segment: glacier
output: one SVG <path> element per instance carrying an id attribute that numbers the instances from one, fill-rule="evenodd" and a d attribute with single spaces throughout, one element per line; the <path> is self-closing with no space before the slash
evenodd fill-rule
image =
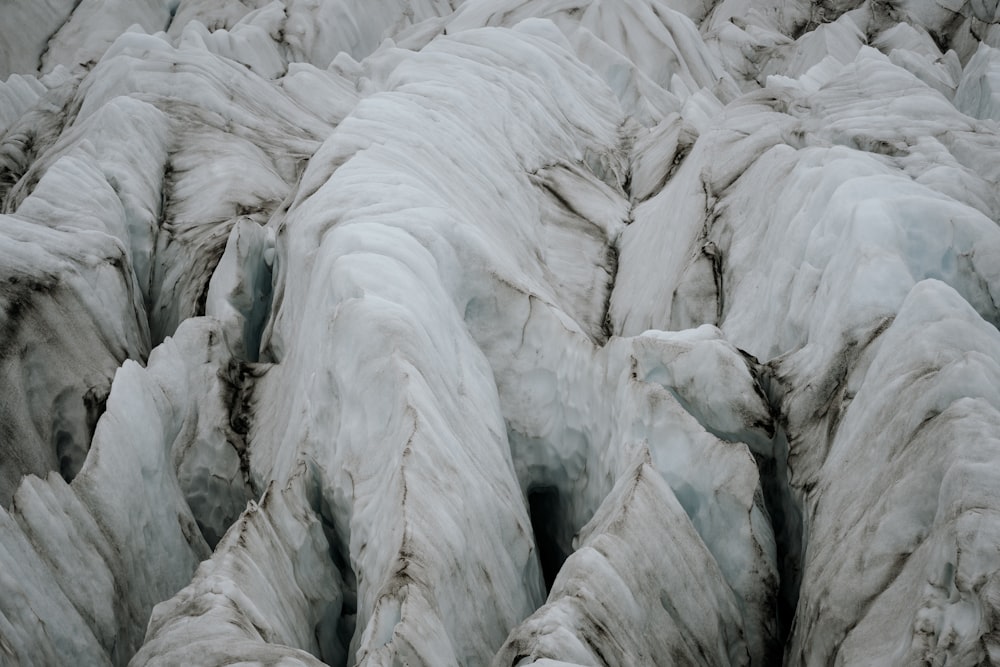
<path id="1" fill-rule="evenodd" d="M 331 0 L 38 0 L 0 4 L 0 373 L 7 385 L 0 407 L 0 665 L 489 665 L 496 667 L 691 665 L 1000 665 L 1000 4 L 989 0 Z"/>

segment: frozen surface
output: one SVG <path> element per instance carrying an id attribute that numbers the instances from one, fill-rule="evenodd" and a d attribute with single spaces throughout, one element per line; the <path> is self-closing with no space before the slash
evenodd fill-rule
<path id="1" fill-rule="evenodd" d="M 750 652 L 742 635 L 737 604 L 710 554 L 706 552 L 680 503 L 649 462 L 649 451 L 641 452 L 639 464 L 627 469 L 580 535 L 578 549 L 567 559 L 554 583 L 547 603 L 513 631 L 492 664 L 545 665 L 549 655 L 575 664 L 628 664 L 633 661 L 651 664 L 750 665 Z"/>
<path id="2" fill-rule="evenodd" d="M 108 1 L 0 3 L 0 463 L 0 665 L 414 665 L 1000 665 L 1000 9 L 994 1 L 812 2 L 765 0 L 156 0 Z"/>

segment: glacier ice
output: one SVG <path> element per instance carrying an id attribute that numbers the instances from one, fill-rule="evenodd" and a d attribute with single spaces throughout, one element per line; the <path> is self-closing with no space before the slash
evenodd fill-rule
<path id="1" fill-rule="evenodd" d="M 7 387 L 0 405 L 0 665 L 285 665 L 979 665 L 1000 663 L 1000 160 L 1000 8 L 992 1 L 608 0 L 44 0 L 0 3 L 0 370 Z"/>

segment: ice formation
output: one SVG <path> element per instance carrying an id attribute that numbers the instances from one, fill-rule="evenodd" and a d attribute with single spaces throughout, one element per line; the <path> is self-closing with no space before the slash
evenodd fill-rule
<path id="1" fill-rule="evenodd" d="M 491 665 L 498 667 L 613 665 L 1000 665 L 1000 5 L 986 0 L 827 0 L 43 0 L 0 3 L 0 367 L 6 388 L 0 407 L 0 665 Z"/>

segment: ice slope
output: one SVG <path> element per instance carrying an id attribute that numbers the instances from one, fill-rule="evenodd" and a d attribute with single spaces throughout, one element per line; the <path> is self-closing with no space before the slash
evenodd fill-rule
<path id="1" fill-rule="evenodd" d="M 0 116 L 0 355 L 5 386 L 0 422 L 0 663 L 381 665 L 910 664 L 981 665 L 1000 661 L 1000 497 L 996 490 L 1000 325 L 1000 131 L 995 90 L 1000 16 L 994 2 L 829 2 L 609 0 L 201 0 L 83 3 L 9 3 L 0 8 Z"/>
<path id="2" fill-rule="evenodd" d="M 283 490 L 271 485 L 262 497 L 259 505 L 253 500 L 208 561 L 201 564 L 190 584 L 168 602 L 158 606 L 149 626 L 147 641 L 131 664 L 229 664 L 242 661 L 278 661 L 284 665 L 322 665 L 317 655 L 332 663 L 344 662 L 344 650 L 335 631 L 343 600 L 341 576 L 329 559 L 330 547 L 316 513 L 319 508 L 299 504 L 309 498 L 316 502 L 319 498 L 304 467 Z"/>
<path id="3" fill-rule="evenodd" d="M 940 566 L 948 571 L 969 536 L 962 505 L 942 480 L 950 466 L 972 465 L 982 444 L 957 417 L 940 419 L 936 438 L 889 426 L 922 411 L 901 387 L 915 387 L 953 344 L 974 355 L 977 326 L 996 331 L 997 207 L 990 155 L 996 145 L 995 129 L 961 114 L 939 93 L 877 53 L 862 48 L 852 63 L 831 68 L 820 83 L 771 78 L 763 90 L 729 106 L 702 135 L 664 190 L 635 208 L 635 223 L 624 232 L 611 312 L 623 334 L 654 327 L 679 328 L 706 321 L 717 324 L 734 344 L 769 362 L 788 444 L 787 461 L 792 492 L 804 512 L 803 570 L 788 573 L 802 582 L 787 660 L 794 664 L 859 664 L 871 658 L 898 665 L 945 655 L 963 665 L 997 656 L 995 609 L 988 583 L 998 567 L 995 556 L 973 561 L 982 571 L 973 590 L 959 584 L 974 613 L 961 623 L 952 614 L 918 611 L 924 603 L 911 601 L 910 624 L 885 632 L 890 617 L 897 622 L 901 589 L 917 596 L 924 584 L 896 578 L 918 568 L 929 535 Z M 920 420 L 951 409 L 975 422 L 992 418 L 970 371 L 954 384 L 936 380 L 921 394 L 939 406 Z M 942 338 L 930 324 L 955 319 L 942 297 L 930 298 L 928 291 L 945 289 L 971 313 Z M 934 500 L 953 510 L 916 510 L 916 502 L 885 498 L 887 478 L 893 491 Z M 889 374 L 878 374 L 875 358 L 891 348 L 906 359 Z M 669 267 L 655 278 L 634 270 L 657 260 Z M 907 312 L 920 312 L 924 321 L 900 332 Z M 761 198 L 764 186 L 784 193 L 777 199 Z M 782 252 L 764 265 L 759 258 L 777 246 Z M 995 499 L 982 504 L 984 515 L 995 513 Z M 951 442 L 962 454 L 941 451 L 942 442 Z M 930 287 L 925 279 L 944 281 L 950 288 Z M 708 157 L 722 153 L 730 159 L 721 165 Z M 863 123 L 867 108 L 882 114 Z M 958 591 L 948 577 L 939 587 Z M 935 350 L 924 362 L 919 349 Z"/>
<path id="4" fill-rule="evenodd" d="M 681 505 L 650 463 L 648 450 L 636 465 L 624 474 L 580 535 L 580 547 L 568 558 L 550 592 L 549 601 L 512 633 L 492 664 L 497 665 L 545 665 L 547 655 L 581 664 L 695 664 L 750 665 L 750 654 L 739 630 L 740 622 L 736 604 L 710 554 L 705 552 Z"/>
<path id="5" fill-rule="evenodd" d="M 5 3 L 0 9 L 0 54 L 2 52 L 0 78 L 7 80 L 11 74 L 26 74 L 37 72 L 40 67 L 42 55 L 47 49 L 49 37 L 64 23 L 69 19 L 76 4 L 76 0 L 41 0 L 40 2 L 24 3 Z"/>
<path id="6" fill-rule="evenodd" d="M 410 492 L 411 485 L 431 484 L 439 501 L 452 494 L 424 464 L 424 457 L 450 468 L 461 446 L 448 455 L 423 439 L 421 424 L 459 420 L 450 411 L 481 394 L 480 415 L 504 413 L 519 486 L 482 499 L 483 507 L 445 505 L 470 548 L 515 531 L 501 526 L 484 535 L 475 526 L 512 501 L 524 509 L 522 492 L 553 487 L 568 505 L 552 518 L 564 526 L 556 540 L 565 552 L 622 470 L 615 449 L 657 437 L 657 462 L 686 488 L 692 513 L 725 562 L 730 585 L 738 591 L 756 656 L 764 653 L 776 630 L 756 608 L 774 594 L 774 543 L 756 500 L 757 472 L 750 452 L 719 441 L 683 409 L 669 388 L 714 417 L 720 432 L 765 431 L 770 417 L 742 357 L 703 331 L 673 345 L 652 337 L 633 344 L 643 352 L 595 347 L 606 338 L 600 317 L 607 288 L 607 247 L 628 214 L 627 200 L 578 166 L 589 160 L 608 178 L 615 178 L 620 137 L 617 125 L 601 119 L 619 112 L 595 102 L 607 98 L 606 87 L 579 67 L 569 100 L 553 95 L 549 63 L 570 55 L 561 35 L 543 24 L 529 23 L 513 34 L 478 31 L 432 42 L 413 60 L 389 63 L 384 91 L 363 100 L 312 159 L 293 202 L 277 236 L 276 265 L 288 264 L 285 282 L 276 286 L 274 326 L 265 336 L 263 355 L 279 362 L 255 385 L 255 399 L 303 374 L 296 366 L 315 366 L 317 334 L 302 333 L 313 325 L 330 333 L 331 379 L 309 377 L 303 396 L 261 408 L 276 415 L 251 432 L 251 452 L 260 452 L 269 476 L 279 478 L 293 467 L 296 440 L 316 447 L 303 432 L 340 432 L 335 445 L 309 455 L 331 460 L 324 468 L 346 478 L 331 485 L 354 489 L 372 475 L 350 450 L 383 419 L 394 434 L 396 414 L 406 415 L 393 449 L 401 450 L 402 516 L 400 559 L 412 592 L 374 598 L 380 588 L 392 592 L 400 585 L 385 574 L 384 554 L 362 552 L 372 528 L 356 538 L 358 515 L 397 521 L 400 511 L 383 507 L 390 499 L 357 492 L 332 507 L 358 576 L 358 622 L 389 626 L 359 640 L 358 659 L 379 660 L 400 650 L 432 663 L 435 647 L 414 644 L 410 632 L 488 647 L 510 629 L 516 617 L 491 610 L 477 615 L 500 626 L 470 629 L 452 610 L 455 596 L 472 595 L 476 585 L 462 582 L 461 568 L 445 580 L 436 572 L 455 567 L 425 536 L 419 524 L 409 527 L 407 508 L 427 501 L 429 490 Z M 361 411 L 369 381 L 360 368 L 382 369 L 402 391 L 400 408 L 371 416 L 368 428 L 295 405 L 307 396 L 332 395 L 344 402 L 333 415 Z M 686 368 L 675 381 L 663 366 L 688 353 L 719 368 L 745 403 L 729 411 L 710 404 Z M 444 89 L 453 101 L 434 118 L 451 129 L 452 144 L 430 144 L 398 129 L 406 120 L 421 117 Z M 488 582 L 539 580 L 516 550 L 513 564 L 467 553 L 473 565 L 481 557 Z M 594 266 L 588 272 L 564 263 L 562 246 L 573 241 L 578 253 L 593 244 Z M 708 479 L 690 469 L 698 445 L 720 459 Z M 479 117 L 462 106 L 483 95 L 500 100 L 492 117 Z M 633 415 L 634 393 L 658 392 L 651 414 Z M 492 435 L 464 435 L 465 448 L 504 436 L 504 425 L 486 422 Z M 307 289 L 307 307 L 294 297 L 293 285 L 320 280 L 333 290 Z M 489 659 L 471 647 L 456 648 L 455 657 L 462 665 Z M 401 190 L 400 204 L 379 201 L 374 183 Z M 478 448 L 459 478 L 480 474 L 475 463 L 496 455 Z M 724 494 L 722 508 L 699 508 L 698 492 Z M 443 393 L 442 375 L 460 394 L 442 405 L 426 398 Z M 504 104 L 533 110 L 535 116 L 502 124 L 512 110 Z M 352 345 L 361 326 L 368 348 L 338 354 L 339 345 Z M 666 376 L 650 388 L 631 389 L 639 375 Z M 475 228 L 456 225 L 455 215 L 481 216 Z M 510 193 L 494 211 L 484 205 L 499 190 Z M 688 432 L 669 443 L 666 436 L 671 424 Z M 278 415 L 306 414 L 305 423 L 290 424 Z M 510 596 L 493 583 L 492 604 Z M 492 547 L 508 552 L 527 536 Z M 397 331 L 415 328 L 417 337 L 401 340 Z M 389 603 L 393 616 L 383 622 L 381 607 Z M 441 317 L 450 310 L 458 317 L 451 326 Z M 489 156 L 486 165 L 468 161 L 473 156 Z M 462 363 L 447 362 L 442 345 Z M 280 444 L 277 453 L 263 449 L 268 441 Z M 518 104 L 520 95 L 534 100 L 534 107 Z M 617 410 L 608 400 L 624 391 Z M 486 477 L 479 493 L 497 486 Z M 446 612 L 433 626 L 435 606 Z M 427 454 L 410 462 L 419 445 Z M 514 609 L 531 608 L 516 597 Z M 576 348 L 580 358 L 562 356 Z M 424 323 L 432 312 L 438 324 Z"/>
<path id="7" fill-rule="evenodd" d="M 0 467 L 0 504 L 8 508 L 23 474 L 45 475 L 54 470 L 71 479 L 82 468 L 116 368 L 128 358 L 143 358 L 149 349 L 145 323 L 136 316 L 136 291 L 122 246 L 99 232 L 42 226 L 9 216 L 0 216 L 0 225 L 4 229 L 2 301 L 4 307 L 2 369 L 6 391 L 2 406 L 3 440 L 3 463 Z"/>
<path id="8" fill-rule="evenodd" d="M 68 483 L 56 473 L 24 479 L 8 509 L 1 510 L 4 563 L 1 600 L 4 661 L 11 664 L 125 664 L 142 643 L 145 624 L 153 607 L 189 581 L 199 561 L 212 553 L 203 536 L 204 528 L 231 524 L 249 497 L 236 454 L 221 433 L 212 428 L 222 403 L 208 400 L 218 371 L 219 337 L 209 322 L 191 322 L 173 339 L 155 349 L 145 369 L 131 359 L 120 368 L 82 470 Z M 198 501 L 208 495 L 212 501 L 206 506 Z M 191 511 L 202 510 L 197 519 Z"/>

